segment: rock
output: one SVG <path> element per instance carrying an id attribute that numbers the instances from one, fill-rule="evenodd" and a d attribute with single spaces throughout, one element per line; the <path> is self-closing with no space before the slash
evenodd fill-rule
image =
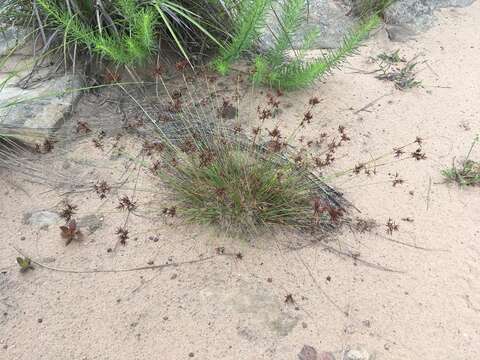
<path id="1" fill-rule="evenodd" d="M 58 128 L 62 120 L 65 120 L 70 113 L 79 96 L 79 92 L 65 92 L 71 89 L 76 89 L 80 88 L 82 83 L 78 77 L 71 75 L 60 75 L 40 82 L 34 87 L 23 89 L 16 84 L 8 84 L 0 93 L 0 126 L 2 132 L 31 144 L 41 143 L 50 135 L 52 131 Z"/>
<path id="2" fill-rule="evenodd" d="M 41 263 L 48 264 L 48 263 L 52 263 L 56 261 L 56 258 L 54 257 L 45 257 L 41 259 Z"/>
<path id="3" fill-rule="evenodd" d="M 322 49 L 338 48 L 342 43 L 344 37 L 359 22 L 356 16 L 361 12 L 360 8 L 364 6 L 365 0 L 310 0 L 309 5 L 307 21 L 304 21 L 292 39 L 293 48 L 301 48 L 303 36 L 311 29 L 318 29 L 320 34 L 314 43 L 313 48 Z M 464 7 L 472 4 L 475 0 L 397 0 L 384 11 L 387 32 L 391 41 L 404 41 L 429 28 L 434 22 L 434 11 L 439 8 L 450 7 Z M 261 38 L 261 49 L 265 50 L 273 47 L 274 35 L 278 33 L 279 26 L 277 17 L 272 12 L 267 19 L 267 25 Z M 279 9 L 280 5 L 276 7 L 277 15 L 281 13 Z"/>
<path id="4" fill-rule="evenodd" d="M 318 360 L 318 356 L 316 349 L 311 346 L 307 345 L 304 345 L 302 349 L 298 355 L 298 359 L 301 360 Z"/>
<path id="5" fill-rule="evenodd" d="M 0 126 L 1 132 L 31 144 L 42 143 L 61 123 L 70 113 L 80 94 L 80 91 L 72 91 L 82 87 L 83 81 L 79 75 L 66 74 L 62 69 L 57 72 L 53 61 L 49 64 L 49 59 L 45 59 L 39 67 L 32 73 L 33 59 L 29 49 L 33 45 L 27 44 L 22 48 L 17 48 L 13 54 L 8 53 L 8 58 L 2 58 L 2 71 L 0 75 L 0 83 L 2 87 L 0 94 Z M 4 37 L 0 36 L 0 53 L 12 47 L 14 33 Z M 77 74 L 81 73 L 77 69 Z"/>
<path id="6" fill-rule="evenodd" d="M 347 360 L 374 360 L 375 356 L 370 354 L 367 350 L 363 349 L 364 348 L 356 347 L 358 348 L 349 349 L 346 353 L 344 359 Z"/>
<path id="7" fill-rule="evenodd" d="M 79 228 L 83 231 L 85 228 L 88 232 L 88 234 L 92 234 L 93 233 L 103 226 L 103 218 L 99 217 L 95 215 L 86 215 L 78 220 L 78 224 Z"/>
<path id="8" fill-rule="evenodd" d="M 25 38 L 27 34 L 27 30 L 13 26 L 9 26 L 8 28 L 5 28 L 0 31 L 0 56 L 8 55 L 9 52 L 17 46 L 21 45 L 25 42 Z"/>
<path id="9" fill-rule="evenodd" d="M 438 9 L 448 7 L 464 7 L 472 4 L 475 0 L 397 0 L 385 10 L 385 21 L 387 25 L 387 30 L 389 37 L 392 41 L 406 41 L 414 35 L 426 30 L 433 25 L 435 18 L 434 12 Z"/>
<path id="10" fill-rule="evenodd" d="M 54 224 L 59 223 L 60 217 L 57 213 L 47 210 L 38 210 L 36 211 L 28 212 L 24 214 L 23 223 L 29 225 L 33 225 L 43 227 L 47 227 Z"/>

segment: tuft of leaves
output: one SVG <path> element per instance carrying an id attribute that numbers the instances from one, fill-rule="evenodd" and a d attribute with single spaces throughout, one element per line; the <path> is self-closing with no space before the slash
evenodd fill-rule
<path id="1" fill-rule="evenodd" d="M 66 241 L 65 245 L 67 246 L 74 240 L 75 240 L 79 241 L 83 239 L 83 234 L 78 228 L 76 221 L 73 219 L 68 221 L 67 225 L 63 226 L 60 226 L 61 233 L 61 237 L 66 240 Z"/>
<path id="2" fill-rule="evenodd" d="M 480 141 L 480 137 L 476 136 L 464 161 L 463 161 L 457 166 L 454 160 L 451 168 L 445 169 L 442 172 L 442 174 L 445 178 L 446 182 L 450 183 L 454 182 L 461 186 L 480 186 L 480 162 L 476 161 L 470 159 L 470 156 L 476 144 Z"/>
<path id="3" fill-rule="evenodd" d="M 376 77 L 377 79 L 389 81 L 393 82 L 396 88 L 400 90 L 404 90 L 422 86 L 422 82 L 416 79 L 417 72 L 416 67 L 420 63 L 416 61 L 416 57 L 408 61 L 399 55 L 399 50 L 389 53 L 384 52 L 378 55 L 374 60 L 377 64 L 379 73 Z"/>
<path id="4" fill-rule="evenodd" d="M 16 259 L 17 263 L 20 267 L 20 271 L 22 272 L 26 272 L 30 270 L 33 270 L 34 268 L 32 264 L 31 259 L 27 257 L 17 257 Z"/>

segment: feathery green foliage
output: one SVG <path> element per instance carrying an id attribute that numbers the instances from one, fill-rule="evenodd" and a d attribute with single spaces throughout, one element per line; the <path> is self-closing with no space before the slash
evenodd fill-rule
<path id="1" fill-rule="evenodd" d="M 346 36 L 342 45 L 339 49 L 329 52 L 321 57 L 312 61 L 305 61 L 305 54 L 319 34 L 317 30 L 310 31 L 305 34 L 301 48 L 297 50 L 293 50 L 292 39 L 298 29 L 306 17 L 307 0 L 284 0 L 280 5 L 280 15 L 274 14 L 278 19 L 278 25 L 275 31 L 274 44 L 266 53 L 257 55 L 254 61 L 254 72 L 252 79 L 255 84 L 264 84 L 271 87 L 288 90 L 308 86 L 317 79 L 325 75 L 338 66 L 349 56 L 353 54 L 360 44 L 379 23 L 379 16 L 373 15 L 361 22 L 359 26 Z M 235 18 L 236 25 L 232 40 L 221 53 L 219 57 L 215 60 L 214 65 L 221 74 L 226 74 L 232 62 L 238 58 L 242 53 L 251 48 L 259 38 L 260 30 L 265 24 L 265 18 L 268 14 L 271 2 L 267 0 L 241 0 L 239 16 Z M 294 55 L 291 59 L 287 52 L 292 49 Z"/>
<path id="2" fill-rule="evenodd" d="M 250 49 L 256 40 L 258 40 L 260 30 L 263 28 L 268 8 L 272 0 L 242 0 L 239 4 L 238 14 L 235 15 L 233 36 L 229 44 L 220 50 L 220 55 L 214 62 L 214 66 L 219 73 L 223 75 L 227 74 L 232 63 L 240 57 L 243 52 Z"/>
<path id="3" fill-rule="evenodd" d="M 148 0 L 144 1 L 132 0 L 114 0 L 98 2 L 95 7 L 93 1 L 73 0 L 42 0 L 32 1 L 22 0 L 18 3 L 8 0 L 6 10 L 0 10 L 0 23 L 25 25 L 33 26 L 48 46 L 63 38 L 63 44 L 67 47 L 72 44 L 78 45 L 93 54 L 101 56 L 118 64 L 129 65 L 141 63 L 149 59 L 152 53 L 160 49 L 160 42 L 168 42 L 190 62 L 191 52 L 200 50 L 204 51 L 221 45 L 217 38 L 223 38 L 229 26 L 229 18 L 226 10 L 218 1 L 204 0 Z"/>
<path id="4" fill-rule="evenodd" d="M 285 52 L 288 47 L 288 43 L 302 18 L 305 7 L 305 0 L 286 0 L 283 9 L 281 34 L 277 39 L 273 48 L 264 55 L 257 57 L 255 64 L 255 74 L 253 79 L 256 84 L 262 83 L 275 88 L 289 90 L 304 87 L 309 85 L 317 79 L 322 77 L 329 73 L 332 69 L 339 67 L 345 60 L 348 56 L 352 55 L 364 39 L 368 36 L 369 32 L 378 26 L 379 22 L 378 16 L 373 16 L 359 25 L 359 27 L 346 36 L 340 49 L 333 50 L 312 61 L 305 61 L 304 58 L 305 51 L 309 48 L 317 33 L 314 31 L 307 33 L 304 39 L 302 49 L 296 53 L 294 60 L 286 60 Z"/>
<path id="5" fill-rule="evenodd" d="M 48 15 L 50 15 L 56 23 L 64 29 L 66 36 L 71 36 L 73 40 L 83 44 L 94 52 L 111 60 L 119 64 L 125 65 L 143 62 L 152 50 L 154 35 L 154 14 L 151 8 L 140 9 L 134 0 L 117 0 L 121 18 L 126 24 L 124 33 L 113 36 L 97 30 L 91 26 L 86 25 L 78 19 L 78 17 L 62 9 L 51 0 L 37 0 L 38 3 Z"/>

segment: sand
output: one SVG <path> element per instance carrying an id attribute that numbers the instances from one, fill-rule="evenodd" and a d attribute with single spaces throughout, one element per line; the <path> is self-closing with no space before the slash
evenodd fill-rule
<path id="1" fill-rule="evenodd" d="M 91 147 L 91 138 L 78 138 L 66 152 L 44 155 L 39 166 L 71 173 L 70 183 L 84 184 L 91 179 L 105 179 L 116 185 L 104 201 L 87 186 L 69 194 L 66 186 L 53 191 L 47 184 L 33 184 L 11 171 L 2 171 L 0 215 L 0 359 L 16 359 L 296 359 L 304 344 L 341 356 L 342 350 L 357 346 L 380 359 L 475 359 L 480 357 L 480 190 L 444 184 L 440 171 L 465 156 L 475 135 L 480 132 L 480 2 L 467 8 L 441 10 L 434 28 L 406 43 L 390 43 L 381 29 L 343 69 L 315 87 L 281 96 L 282 113 L 274 120 L 284 132 L 297 126 L 310 96 L 320 97 L 313 122 L 305 132 L 306 139 L 317 139 L 322 132 L 334 133 L 341 124 L 352 139 L 337 152 L 337 160 L 325 173 L 332 175 L 381 156 L 375 163 L 376 174 L 332 176 L 330 181 L 362 212 L 357 215 L 374 219 L 379 226 L 364 235 L 345 230 L 334 239 L 341 247 L 358 251 L 360 259 L 389 268 L 385 271 L 329 252 L 315 244 L 295 250 L 290 247 L 303 241 L 292 234 L 266 235 L 250 244 L 204 228 L 185 224 L 179 219 L 150 216 L 172 203 L 161 191 L 157 180 L 143 172 L 132 171 L 132 162 L 110 151 L 114 138 L 107 137 L 104 151 Z M 84 225 L 85 240 L 65 246 L 56 223 L 46 228 L 25 224 L 25 214 L 38 209 L 56 210 L 66 197 L 79 208 L 76 217 L 90 223 L 92 234 Z M 376 80 L 371 56 L 398 48 L 407 59 L 418 55 L 420 87 L 400 92 L 391 82 Z M 171 264 L 160 269 L 125 272 L 67 273 L 35 266 L 35 270 L 20 274 L 15 263 L 16 247 L 49 267 L 65 269 L 124 269 L 155 264 Z M 125 214 L 115 208 L 119 197 L 133 192 L 133 183 L 137 183 L 138 216 L 129 217 L 130 238 L 126 246 L 118 245 L 114 230 L 123 225 Z M 102 104 L 92 94 L 81 101 L 88 112 L 77 111 L 73 119 L 102 122 L 102 115 L 118 121 L 114 104 Z M 417 136 L 423 139 L 424 160 L 415 160 L 407 155 L 418 147 L 414 143 L 406 149 L 405 160 L 395 160 L 391 149 L 413 142 Z M 247 117 L 266 96 L 258 90 L 244 92 L 239 111 Z M 243 258 L 216 255 L 215 248 L 221 246 L 229 253 L 241 252 Z M 385 225 L 389 218 L 399 225 L 399 230 L 387 235 Z M 393 186 L 393 176 L 397 173 L 404 183 Z M 291 294 L 295 303 L 284 303 L 287 295 Z M 193 260 L 200 261 L 176 266 L 172 264 Z M 480 159 L 478 147 L 471 156 Z"/>

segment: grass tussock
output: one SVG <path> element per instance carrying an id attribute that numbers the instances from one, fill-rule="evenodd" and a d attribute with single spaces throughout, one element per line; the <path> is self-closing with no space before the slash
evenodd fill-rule
<path id="1" fill-rule="evenodd" d="M 176 213 L 195 223 L 215 225 L 229 233 L 240 235 L 253 235 L 260 230 L 280 226 L 286 226 L 301 231 L 315 232 L 334 228 L 340 223 L 348 205 L 341 195 L 322 181 L 305 159 L 289 144 L 291 137 L 283 137 L 278 128 L 268 130 L 260 126 L 247 133 L 238 126 L 222 124 L 198 119 L 193 121 L 189 118 L 180 121 L 163 138 L 162 145 L 157 144 L 156 148 L 160 154 L 160 160 L 154 163 L 151 169 L 155 175 L 159 176 L 171 191 L 176 205 Z M 260 117 L 267 118 L 273 116 L 270 110 L 260 111 Z M 152 144 L 146 144 L 144 149 L 152 149 Z"/>
<path id="2" fill-rule="evenodd" d="M 442 173 L 447 183 L 456 183 L 460 186 L 480 186 L 480 162 L 475 161 L 470 159 L 470 156 L 476 144 L 480 141 L 480 137 L 478 135 L 474 140 L 466 157 L 466 159 L 457 165 L 454 159 L 452 167 L 443 170 Z"/>
<path id="3" fill-rule="evenodd" d="M 418 61 L 416 61 L 417 56 L 410 60 L 406 59 L 399 54 L 399 49 L 390 53 L 384 52 L 378 55 L 378 56 L 372 60 L 377 64 L 378 68 L 376 78 L 380 80 L 393 82 L 396 88 L 400 90 L 405 90 L 422 86 L 422 82 L 416 78 L 417 72 Z"/>
<path id="4" fill-rule="evenodd" d="M 278 163 L 269 157 L 237 148 L 231 144 L 218 144 L 213 148 L 204 148 L 197 154 L 184 157 L 182 162 L 171 169 L 164 177 L 168 184 L 175 192 L 185 216 L 192 221 L 200 223 L 217 224 L 229 230 L 250 233 L 259 226 L 272 225 L 288 225 L 298 227 L 307 227 L 312 225 L 312 200 L 315 193 L 313 185 L 289 162 Z"/>

